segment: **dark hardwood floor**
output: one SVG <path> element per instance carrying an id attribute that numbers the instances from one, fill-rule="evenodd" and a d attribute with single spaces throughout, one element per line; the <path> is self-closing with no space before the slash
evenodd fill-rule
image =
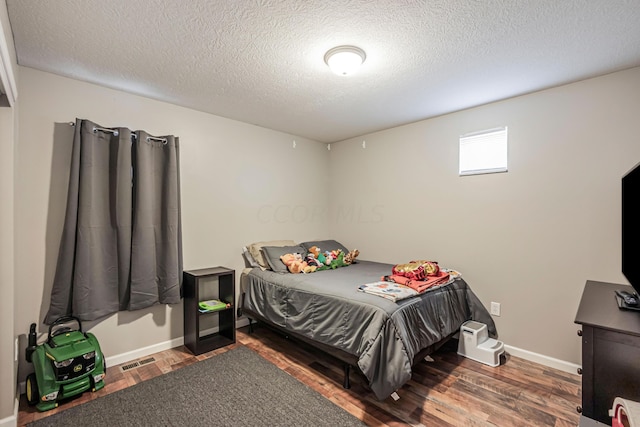
<path id="1" fill-rule="evenodd" d="M 503 365 L 493 368 L 457 355 L 454 345 L 447 346 L 434 354 L 432 362 L 424 361 L 415 366 L 412 379 L 397 392 L 401 399 L 394 401 L 391 397 L 379 402 L 359 375 L 351 372 L 351 389 L 343 389 L 343 366 L 341 362 L 300 342 L 292 342 L 281 335 L 265 327 L 257 327 L 250 335 L 246 327 L 237 330 L 237 344 L 194 357 L 184 346 L 151 355 L 156 361 L 123 372 L 119 366 L 109 367 L 105 387 L 96 393 L 87 392 L 76 398 L 64 402 L 56 409 L 41 414 L 27 405 L 25 397 L 21 396 L 18 420 L 19 426 L 135 384 L 165 373 L 216 355 L 238 346 L 246 346 L 339 406 L 371 426 L 399 426 L 403 425 L 424 426 L 543 426 L 566 427 L 579 425 L 579 416 L 575 408 L 580 404 L 581 388 L 580 377 L 514 357 L 508 357 Z"/>

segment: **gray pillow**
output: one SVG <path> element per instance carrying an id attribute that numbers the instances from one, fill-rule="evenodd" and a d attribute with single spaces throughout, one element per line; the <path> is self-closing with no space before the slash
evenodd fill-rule
<path id="1" fill-rule="evenodd" d="M 253 259 L 257 262 L 262 270 L 268 270 L 269 266 L 264 258 L 262 253 L 261 248 L 265 246 L 294 246 L 298 244 L 292 240 L 275 240 L 271 241 L 264 241 L 252 243 L 246 247 L 251 255 L 252 255 Z"/>
<path id="2" fill-rule="evenodd" d="M 286 265 L 281 261 L 280 257 L 286 254 L 293 253 L 300 253 L 304 259 L 307 253 L 302 246 L 263 246 L 261 249 L 264 257 L 273 272 L 285 273 L 289 272 Z"/>
<path id="3" fill-rule="evenodd" d="M 345 246 L 335 240 L 321 240 L 317 241 L 308 241 L 299 244 L 304 248 L 306 254 L 308 253 L 310 248 L 314 246 L 318 247 L 323 253 L 326 251 L 332 251 L 337 249 L 341 249 L 346 255 L 349 251 Z"/>

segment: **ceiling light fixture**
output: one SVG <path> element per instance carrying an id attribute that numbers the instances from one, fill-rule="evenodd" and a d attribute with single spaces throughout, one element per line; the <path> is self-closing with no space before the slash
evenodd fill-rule
<path id="1" fill-rule="evenodd" d="M 324 57 L 324 61 L 335 74 L 344 76 L 346 75 L 353 74 L 364 62 L 366 58 L 365 52 L 360 48 L 353 46 L 339 46 L 328 50 Z"/>

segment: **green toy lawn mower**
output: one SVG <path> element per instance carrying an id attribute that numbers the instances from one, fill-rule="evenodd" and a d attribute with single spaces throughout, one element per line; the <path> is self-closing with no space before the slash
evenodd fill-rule
<path id="1" fill-rule="evenodd" d="M 31 324 L 26 352 L 26 361 L 33 363 L 35 372 L 28 375 L 26 379 L 26 395 L 28 403 L 35 406 L 40 411 L 46 411 L 58 407 L 58 401 L 78 395 L 89 389 L 96 391 L 104 387 L 104 379 L 106 372 L 106 365 L 98 341 L 92 333 L 84 333 L 79 319 L 72 316 L 65 316 L 56 320 L 50 325 L 47 342 L 37 345 L 36 323 Z"/>

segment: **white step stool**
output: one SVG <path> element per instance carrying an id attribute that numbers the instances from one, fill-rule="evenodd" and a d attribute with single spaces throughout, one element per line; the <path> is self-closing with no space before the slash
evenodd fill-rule
<path id="1" fill-rule="evenodd" d="M 640 426 L 640 403 L 617 397 L 613 401 L 613 408 L 609 410 L 609 414 L 612 418 L 612 427 L 623 427 L 625 426 L 634 427 Z"/>
<path id="2" fill-rule="evenodd" d="M 500 365 L 500 357 L 504 352 L 504 343 L 495 339 L 488 337 L 488 332 L 487 325 L 474 321 L 467 321 L 461 326 L 457 354 L 485 364 L 490 366 L 495 367 Z"/>

